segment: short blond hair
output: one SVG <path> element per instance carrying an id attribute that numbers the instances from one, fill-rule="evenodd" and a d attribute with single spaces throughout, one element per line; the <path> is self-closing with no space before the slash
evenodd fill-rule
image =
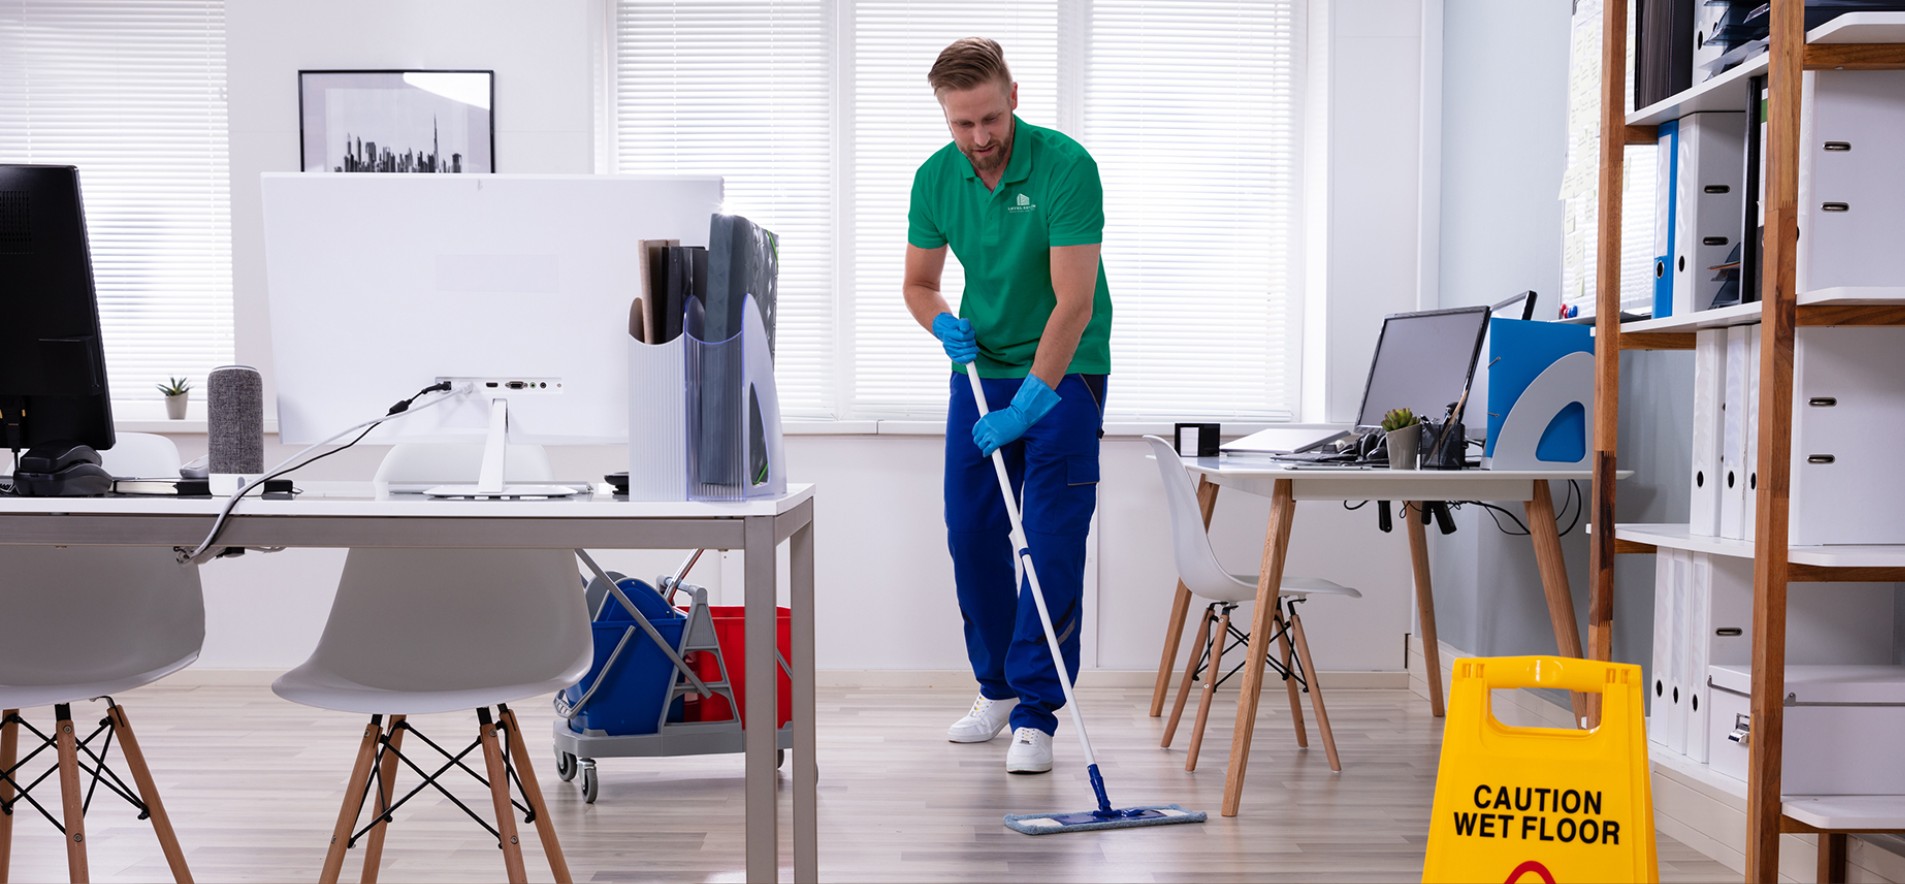
<path id="1" fill-rule="evenodd" d="M 1012 79 L 1000 45 L 992 39 L 981 37 L 968 37 L 955 41 L 940 53 L 928 74 L 928 80 L 936 94 L 948 90 L 965 90 L 995 79 L 1003 87 L 1010 87 Z"/>

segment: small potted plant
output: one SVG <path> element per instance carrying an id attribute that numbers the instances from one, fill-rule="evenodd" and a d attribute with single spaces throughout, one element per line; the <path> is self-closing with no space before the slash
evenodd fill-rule
<path id="1" fill-rule="evenodd" d="M 1420 443 L 1421 423 L 1409 408 L 1399 408 L 1388 411 L 1381 422 L 1381 427 L 1385 432 L 1389 466 L 1393 469 L 1416 470 Z"/>
<path id="2" fill-rule="evenodd" d="M 191 385 L 187 378 L 173 377 L 165 383 L 157 384 L 156 388 L 164 396 L 168 418 L 175 420 L 183 419 L 186 415 Z"/>

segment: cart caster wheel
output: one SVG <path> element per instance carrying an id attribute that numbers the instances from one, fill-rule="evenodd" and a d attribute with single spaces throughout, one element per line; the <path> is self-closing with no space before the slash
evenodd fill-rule
<path id="1" fill-rule="evenodd" d="M 777 749 L 775 753 L 775 768 L 778 769 L 784 767 L 787 756 L 786 750 Z"/>
<path id="2" fill-rule="evenodd" d="M 581 769 L 582 785 L 581 786 L 585 804 L 595 804 L 599 789 L 599 783 L 596 768 L 591 764 Z"/>
<path id="3" fill-rule="evenodd" d="M 577 760 L 574 754 L 558 750 L 556 764 L 556 771 L 561 781 L 567 782 L 573 779 L 577 771 Z"/>

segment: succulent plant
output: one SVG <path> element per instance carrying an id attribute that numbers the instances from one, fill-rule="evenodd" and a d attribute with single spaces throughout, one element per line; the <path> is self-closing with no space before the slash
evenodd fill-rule
<path id="1" fill-rule="evenodd" d="M 1388 411 L 1381 422 L 1381 428 L 1386 432 L 1403 428 L 1418 423 L 1418 419 L 1409 408 L 1399 408 Z"/>
<path id="2" fill-rule="evenodd" d="M 165 383 L 155 384 L 156 389 L 167 397 L 186 394 L 191 388 L 191 384 L 188 379 L 180 377 L 172 377 Z"/>

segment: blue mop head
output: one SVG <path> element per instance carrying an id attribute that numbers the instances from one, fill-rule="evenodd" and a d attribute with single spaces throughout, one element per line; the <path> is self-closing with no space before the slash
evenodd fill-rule
<path id="1" fill-rule="evenodd" d="M 1180 805 L 1170 805 L 1137 807 L 1117 812 L 1118 816 L 1111 818 L 1102 817 L 1094 812 L 1006 815 L 1003 822 L 1008 828 L 1030 835 L 1190 823 L 1201 823 L 1207 820 L 1206 812 L 1183 809 Z"/>

